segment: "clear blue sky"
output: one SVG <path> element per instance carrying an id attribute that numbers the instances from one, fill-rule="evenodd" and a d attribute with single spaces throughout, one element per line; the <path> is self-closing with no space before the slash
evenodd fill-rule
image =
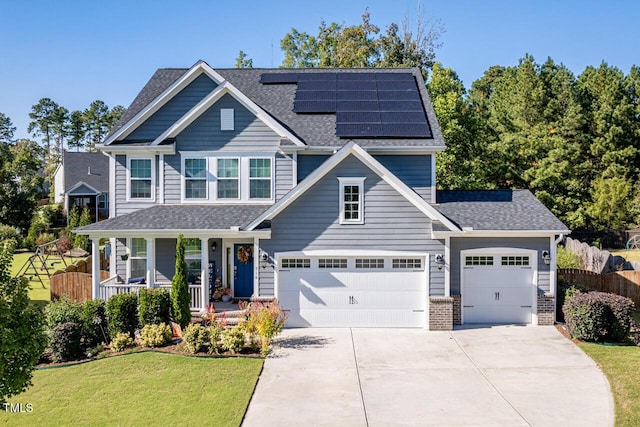
<path id="1" fill-rule="evenodd" d="M 290 1 L 278 0 L 192 1 L 136 0 L 132 1 L 0 0 L 0 39 L 2 43 L 0 65 L 0 111 L 9 116 L 17 128 L 16 137 L 27 137 L 28 115 L 33 105 L 42 97 L 49 97 L 70 110 L 86 108 L 94 99 L 101 99 L 111 107 L 122 103 L 126 108 L 156 68 L 164 67 L 189 67 L 201 58 L 214 67 L 233 67 L 238 52 L 241 48 L 253 59 L 255 67 L 276 67 L 283 61 L 278 42 L 292 27 L 315 35 L 320 20 L 356 25 L 368 5 L 372 22 L 383 29 L 392 22 L 400 23 L 406 14 L 416 17 L 418 0 L 352 0 Z M 512 0 L 455 1 L 451 0 L 423 0 L 422 7 L 426 17 L 440 20 L 446 29 L 441 38 L 443 45 L 437 52 L 437 59 L 458 72 L 467 87 L 492 65 L 513 65 L 528 52 L 541 62 L 549 56 L 579 74 L 588 65 L 599 65 L 603 60 L 627 73 L 632 65 L 640 63 L 640 1 Z"/>

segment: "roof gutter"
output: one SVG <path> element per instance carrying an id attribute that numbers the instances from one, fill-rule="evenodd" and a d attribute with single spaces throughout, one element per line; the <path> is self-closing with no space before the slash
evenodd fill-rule
<path id="1" fill-rule="evenodd" d="M 146 145 L 129 145 L 125 144 L 113 145 L 96 144 L 95 147 L 98 150 L 106 153 L 115 154 L 166 154 L 173 155 L 177 151 L 175 150 L 176 146 L 175 142 L 171 144 L 154 146 Z"/>

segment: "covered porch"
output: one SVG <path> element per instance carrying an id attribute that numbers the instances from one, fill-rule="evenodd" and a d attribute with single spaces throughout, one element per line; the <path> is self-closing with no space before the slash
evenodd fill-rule
<path id="1" fill-rule="evenodd" d="M 110 258 L 108 279 L 101 281 L 99 275 L 92 275 L 92 298 L 107 300 L 114 295 L 126 292 L 138 292 L 143 288 L 171 288 L 171 282 L 175 272 L 177 238 L 182 234 L 186 259 L 191 311 L 205 311 L 213 297 L 226 293 L 235 299 L 249 299 L 258 295 L 258 265 L 253 254 L 259 254 L 260 239 L 271 239 L 271 229 L 243 231 L 241 226 L 248 223 L 267 207 L 242 206 L 240 210 L 235 206 L 156 206 L 80 228 L 74 231 L 91 237 L 93 251 L 98 252 L 101 242 L 109 246 L 105 251 Z M 216 222 L 210 214 L 227 210 L 234 207 L 236 217 L 225 222 L 220 217 Z M 199 220 L 190 220 L 195 214 L 199 214 Z M 233 224 L 224 229 L 219 227 L 227 225 L 231 220 Z M 247 215 L 237 215 L 238 211 Z M 210 224 L 211 228 L 201 228 Z"/>

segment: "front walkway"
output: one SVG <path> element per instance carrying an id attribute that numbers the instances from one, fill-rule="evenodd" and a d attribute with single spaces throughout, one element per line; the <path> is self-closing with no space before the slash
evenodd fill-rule
<path id="1" fill-rule="evenodd" d="M 609 426 L 613 425 L 613 401 L 607 380 L 593 361 L 552 327 L 499 326 L 443 332 L 405 329 L 285 329 L 273 353 L 267 360 L 242 426 L 324 425 L 329 426 L 469 426 Z"/>

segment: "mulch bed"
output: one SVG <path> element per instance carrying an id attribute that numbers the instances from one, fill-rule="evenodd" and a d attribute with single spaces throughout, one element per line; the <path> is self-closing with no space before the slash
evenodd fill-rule
<path id="1" fill-rule="evenodd" d="M 233 354 L 227 352 L 218 354 L 199 353 L 193 354 L 185 350 L 182 343 L 176 343 L 161 347 L 154 348 L 137 346 L 129 348 L 121 352 L 113 352 L 106 347 L 104 351 L 93 357 L 64 362 L 53 362 L 50 355 L 44 354 L 36 367 L 38 369 L 44 369 L 77 365 L 105 358 L 149 351 L 161 353 L 174 354 L 191 357 L 214 358 L 227 358 L 231 357 L 256 358 L 263 358 L 258 351 L 252 351 L 251 349 L 245 348 L 242 352 Z"/>

